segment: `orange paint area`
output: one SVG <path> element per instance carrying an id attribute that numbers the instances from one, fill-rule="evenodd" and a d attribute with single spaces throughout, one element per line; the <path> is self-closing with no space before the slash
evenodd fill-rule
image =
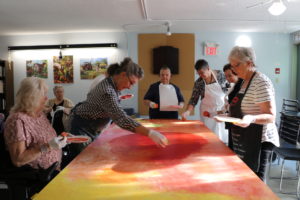
<path id="1" fill-rule="evenodd" d="M 99 138 L 90 145 L 53 181 L 54 183 L 45 188 L 45 196 L 41 195 L 41 199 L 49 194 L 53 194 L 56 189 L 64 188 L 62 192 L 72 191 L 80 195 L 86 199 L 99 199 L 103 198 L 114 199 L 211 199 L 237 200 L 241 199 L 258 200 L 262 199 L 267 200 L 271 200 L 278 199 L 266 185 L 230 150 L 213 134 L 200 122 L 194 121 L 150 120 L 143 123 L 156 123 L 162 125 L 155 129 L 162 132 L 169 139 L 169 145 L 165 148 L 161 148 L 155 145 L 152 140 L 145 136 L 130 133 L 114 125 L 102 133 Z M 74 189 L 78 185 L 84 190 Z M 96 186 L 99 190 L 94 190 Z M 96 198 L 92 198 L 92 193 Z"/>

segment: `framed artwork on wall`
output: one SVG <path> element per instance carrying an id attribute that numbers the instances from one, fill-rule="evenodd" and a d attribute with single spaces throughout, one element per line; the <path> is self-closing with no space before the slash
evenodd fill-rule
<path id="1" fill-rule="evenodd" d="M 35 77 L 44 78 L 48 78 L 48 61 L 46 60 L 27 60 L 26 63 L 26 76 L 29 77 L 33 76 Z"/>
<path id="2" fill-rule="evenodd" d="M 73 79 L 74 75 L 73 57 L 72 55 L 67 55 L 69 56 L 62 56 L 61 60 L 59 57 L 55 56 L 53 58 L 53 69 L 54 79 L 54 83 L 73 83 Z"/>
<path id="3" fill-rule="evenodd" d="M 102 74 L 106 73 L 107 67 L 108 67 L 107 58 L 81 58 L 80 61 L 80 75 L 81 79 L 93 79 L 99 75 Z"/>

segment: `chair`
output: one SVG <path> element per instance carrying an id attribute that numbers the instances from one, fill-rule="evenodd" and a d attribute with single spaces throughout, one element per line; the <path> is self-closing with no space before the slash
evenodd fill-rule
<path id="1" fill-rule="evenodd" d="M 284 170 L 285 160 L 288 160 L 297 161 L 297 166 L 300 160 L 300 149 L 297 148 L 297 144 L 299 143 L 300 125 L 300 120 L 298 117 L 287 115 L 288 114 L 282 112 L 281 115 L 281 119 L 280 123 L 279 134 L 281 141 L 280 147 L 275 147 L 273 150 L 272 155 L 270 159 L 273 157 L 273 153 L 274 153 L 280 158 L 283 160 L 282 163 L 280 177 L 280 184 L 279 188 L 281 193 L 286 194 L 292 194 L 297 195 L 298 199 L 300 199 L 299 191 L 300 183 L 299 170 L 297 170 L 297 177 L 284 177 Z M 298 179 L 297 191 L 296 193 L 292 193 L 284 192 L 282 189 L 282 184 L 284 179 Z M 269 167 L 269 173 L 270 175 L 270 165 Z M 271 177 L 269 176 L 269 178 L 277 178 L 275 177 Z"/>
<path id="2" fill-rule="evenodd" d="M 281 112 L 285 113 L 292 112 L 299 112 L 300 110 L 300 106 L 298 100 L 284 99 L 283 100 L 282 108 Z"/>
<path id="3" fill-rule="evenodd" d="M 0 114 L 0 130 L 1 128 L 0 135 L 0 193 L 1 199 L 12 200 L 23 200 L 28 199 L 42 187 L 50 181 L 58 165 L 58 162 L 53 163 L 48 169 L 34 169 L 28 166 L 18 167 L 13 166 L 11 162 L 9 152 L 5 148 L 5 144 L 3 134 L 3 129 L 2 129 L 4 122 L 4 117 Z"/>

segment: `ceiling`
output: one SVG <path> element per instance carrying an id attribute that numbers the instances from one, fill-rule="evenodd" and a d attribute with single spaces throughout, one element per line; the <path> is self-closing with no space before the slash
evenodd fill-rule
<path id="1" fill-rule="evenodd" d="M 0 35 L 31 34 L 41 34 L 75 32 L 122 31 L 150 32 L 166 32 L 166 22 L 171 22 L 171 32 L 195 32 L 199 31 L 252 32 L 281 32 L 288 33 L 300 30 L 300 0 L 282 0 L 287 8 L 286 12 L 279 16 L 273 16 L 268 13 L 268 8 L 272 3 L 263 5 L 270 0 L 0 0 Z M 259 5 L 252 8 L 246 8 L 255 4 Z"/>

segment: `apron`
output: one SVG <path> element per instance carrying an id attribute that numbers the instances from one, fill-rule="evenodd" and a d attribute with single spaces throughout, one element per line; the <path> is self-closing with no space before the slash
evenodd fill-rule
<path id="1" fill-rule="evenodd" d="M 252 170 L 256 172 L 258 168 L 262 137 L 263 125 L 256 124 L 251 124 L 245 128 L 233 125 L 231 127 L 232 136 L 233 144 L 233 148 L 235 152 Z M 241 104 L 244 97 L 256 72 L 254 72 L 246 88 L 244 93 L 238 93 L 233 99 L 230 105 L 230 117 L 243 118 L 243 115 L 241 108 Z"/>
<path id="2" fill-rule="evenodd" d="M 205 92 L 204 97 L 201 101 L 200 108 L 200 118 L 209 129 L 213 132 L 226 144 L 228 143 L 228 132 L 225 128 L 225 123 L 223 122 L 218 122 L 212 118 L 203 116 L 203 112 L 206 111 L 210 113 L 215 113 L 223 108 L 225 101 L 225 93 L 224 93 L 215 76 L 213 72 L 212 74 L 213 76 L 216 81 L 215 83 L 209 84 L 207 85 L 205 82 Z"/>
<path id="3" fill-rule="evenodd" d="M 178 109 L 171 108 L 168 106 L 177 105 L 178 105 L 178 100 L 177 96 L 176 91 L 173 85 L 169 84 L 164 84 L 160 83 L 159 88 L 160 107 L 160 111 L 177 111 Z"/>
<path id="4" fill-rule="evenodd" d="M 109 124 L 110 124 L 111 120 L 110 118 L 98 119 L 85 119 L 76 114 L 76 108 L 82 104 L 80 101 L 71 111 L 71 112 L 69 121 L 71 129 L 70 128 L 70 133 L 76 136 L 80 135 L 87 136 L 89 136 L 93 142 L 100 133 L 99 132 L 106 128 Z M 85 148 L 90 143 L 72 143 L 68 145 L 70 151 L 68 157 L 72 160 L 85 149 Z"/>

